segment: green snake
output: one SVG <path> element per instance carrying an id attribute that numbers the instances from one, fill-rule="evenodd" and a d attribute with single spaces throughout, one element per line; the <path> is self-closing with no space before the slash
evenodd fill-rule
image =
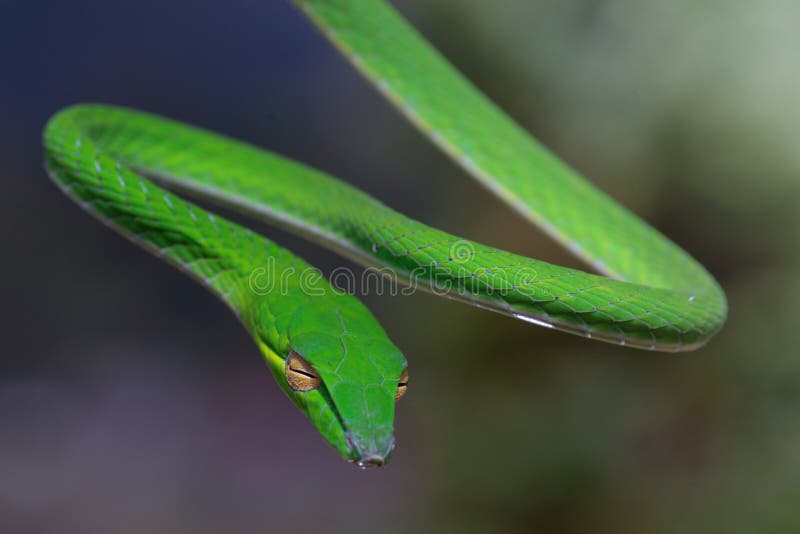
<path id="1" fill-rule="evenodd" d="M 625 346 L 660 351 L 688 351 L 702 346 L 724 323 L 727 307 L 724 293 L 709 273 L 684 251 L 581 177 L 535 140 L 455 70 L 391 6 L 380 0 L 295 0 L 322 32 L 404 115 L 478 181 L 600 273 L 593 274 L 540 261 L 469 241 L 414 221 L 351 186 L 314 169 L 244 143 L 146 113 L 103 105 L 75 105 L 52 116 L 44 131 L 45 163 L 49 175 L 67 195 L 101 221 L 202 283 L 230 307 L 257 343 L 278 383 L 324 437 L 341 455 L 363 467 L 384 465 L 394 449 L 395 402 L 408 389 L 407 361 L 366 307 L 352 295 L 336 288 L 303 260 L 273 242 L 178 196 L 193 196 L 258 217 L 312 239 L 405 284 L 554 329 Z"/>

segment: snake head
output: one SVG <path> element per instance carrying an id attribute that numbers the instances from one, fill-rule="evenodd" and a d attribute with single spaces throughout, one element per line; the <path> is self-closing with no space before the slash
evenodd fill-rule
<path id="1" fill-rule="evenodd" d="M 344 298 L 314 298 L 298 307 L 294 312 L 288 325 L 288 346 L 279 352 L 271 349 L 264 342 L 260 343 L 275 378 L 293 401 L 306 415 L 324 438 L 347 459 L 362 467 L 381 466 L 388 462 L 394 447 L 394 424 L 395 402 L 405 391 L 407 383 L 407 362 L 367 309 L 352 296 L 337 295 Z"/>

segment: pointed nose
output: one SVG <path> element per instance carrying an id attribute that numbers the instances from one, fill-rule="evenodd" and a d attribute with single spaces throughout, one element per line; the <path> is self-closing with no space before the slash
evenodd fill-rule
<path id="1" fill-rule="evenodd" d="M 364 469 L 374 467 L 381 467 L 387 463 L 388 459 L 382 456 L 376 455 L 371 455 L 369 456 L 363 457 L 355 462 L 360 468 Z"/>
<path id="2" fill-rule="evenodd" d="M 394 448 L 394 439 L 390 434 L 388 443 L 384 442 L 382 446 L 376 447 L 374 443 L 367 447 L 359 447 L 357 442 L 351 441 L 351 461 L 359 467 L 363 469 L 374 467 L 380 467 L 387 464 L 391 458 Z"/>

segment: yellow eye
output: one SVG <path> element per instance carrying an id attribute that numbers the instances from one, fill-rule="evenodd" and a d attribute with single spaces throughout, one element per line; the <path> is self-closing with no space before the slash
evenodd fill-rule
<path id="1" fill-rule="evenodd" d="M 396 401 L 400 399 L 406 393 L 408 385 L 408 370 L 406 367 L 402 372 L 398 382 L 398 387 L 395 396 Z"/>
<path id="2" fill-rule="evenodd" d="M 287 359 L 285 369 L 287 382 L 293 390 L 302 392 L 309 391 L 316 389 L 320 386 L 321 380 L 311 364 L 303 358 L 295 351 L 291 351 Z"/>

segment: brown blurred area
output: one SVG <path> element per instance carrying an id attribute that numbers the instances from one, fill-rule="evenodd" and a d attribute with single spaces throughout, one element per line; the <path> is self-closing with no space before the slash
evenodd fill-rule
<path id="1" fill-rule="evenodd" d="M 685 355 L 657 355 L 592 343 L 430 296 L 395 297 L 371 295 L 364 298 L 410 361 L 411 385 L 399 407 L 396 454 L 387 468 L 360 472 L 327 447 L 274 383 L 250 340 L 222 304 L 176 271 L 121 239 L 79 210 L 50 183 L 41 167 L 40 131 L 48 116 L 69 103 L 94 101 L 125 105 L 177 118 L 273 149 L 341 177 L 415 218 L 479 241 L 573 266 L 572 259 L 474 183 L 416 132 L 354 72 L 287 2 L 144 2 L 121 4 L 94 1 L 10 3 L 0 25 L 0 140 L 2 272 L 0 279 L 0 532 L 306 532 L 787 533 L 800 531 L 800 358 L 798 352 L 800 177 L 800 4 L 786 0 L 634 2 L 630 0 L 404 1 L 396 4 L 469 78 L 554 151 L 701 260 L 726 288 L 730 306 L 728 325 L 705 349 Z M 253 224 L 328 272 L 346 261 L 286 234 Z"/>

